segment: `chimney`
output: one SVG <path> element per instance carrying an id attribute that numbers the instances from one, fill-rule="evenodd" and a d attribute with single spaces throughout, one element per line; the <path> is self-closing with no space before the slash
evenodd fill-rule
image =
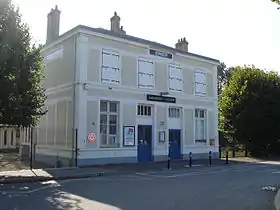
<path id="1" fill-rule="evenodd" d="M 56 4 L 55 9 L 52 8 L 50 12 L 48 14 L 47 19 L 47 35 L 46 42 L 47 44 L 55 40 L 59 37 L 60 23 L 60 16 L 61 12 L 58 8 Z"/>
<path id="2" fill-rule="evenodd" d="M 123 26 L 120 26 L 120 20 L 121 20 L 119 16 L 118 17 L 117 12 L 114 12 L 114 16 L 113 17 L 112 16 L 110 20 L 111 22 L 111 31 L 119 34 L 125 34 L 127 33 L 123 30 Z"/>
<path id="3" fill-rule="evenodd" d="M 186 52 L 188 52 L 188 42 L 187 42 L 185 37 L 180 39 L 179 39 L 175 46 L 176 49 Z"/>

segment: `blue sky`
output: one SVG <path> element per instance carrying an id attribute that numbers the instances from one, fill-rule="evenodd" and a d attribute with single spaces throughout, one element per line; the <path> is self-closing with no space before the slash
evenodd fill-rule
<path id="1" fill-rule="evenodd" d="M 170 1 L 164 0 L 143 0 L 139 1 L 119 0 L 77 0 L 14 0 L 15 4 L 19 6 L 24 19 L 30 26 L 32 35 L 37 42 L 44 43 L 46 35 L 46 17 L 51 8 L 57 4 L 61 12 L 61 22 L 60 35 L 79 24 L 95 27 L 110 28 L 110 18 L 116 10 L 121 18 L 121 24 L 129 35 L 135 36 L 162 43 L 173 47 L 178 39 L 185 36 L 189 43 L 189 51 L 218 59 L 226 63 L 227 66 L 249 64 L 253 64 L 257 67 L 269 70 L 276 70 L 280 72 L 280 10 L 277 10 L 277 5 L 268 0 L 174 0 Z"/>

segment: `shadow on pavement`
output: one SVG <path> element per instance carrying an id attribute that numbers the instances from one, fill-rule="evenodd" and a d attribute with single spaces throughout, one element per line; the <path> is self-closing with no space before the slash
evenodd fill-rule
<path id="1" fill-rule="evenodd" d="M 165 210 L 180 209 L 183 204 L 178 202 L 183 202 L 187 199 L 192 199 L 192 193 L 196 192 L 198 195 L 201 191 L 201 196 L 206 195 L 200 202 L 207 202 L 214 203 L 207 195 L 211 196 L 211 192 L 215 190 L 213 186 L 217 187 L 215 183 L 219 181 L 221 186 L 220 190 L 224 188 L 222 185 L 230 184 L 236 188 L 240 187 L 239 194 L 243 193 L 242 186 L 238 186 L 239 179 L 246 179 L 243 177 L 232 177 L 224 176 L 218 177 L 218 180 L 210 178 L 210 180 L 200 177 L 196 177 L 195 180 L 200 183 L 200 186 L 193 188 L 197 183 L 185 182 L 183 187 L 179 182 L 177 185 L 170 184 L 169 192 L 166 191 L 165 181 L 155 180 L 157 181 L 129 182 L 130 184 L 116 181 L 106 182 L 98 182 L 97 180 L 93 182 L 81 182 L 77 181 L 69 183 L 60 181 L 56 182 L 50 182 L 27 183 L 4 185 L 0 185 L 0 191 L 7 193 L 7 194 L 0 197 L 1 204 L 5 209 L 32 210 L 56 210 L 65 209 L 74 210 L 97 209 L 115 210 L 119 209 L 126 210 L 140 210 L 142 202 L 149 202 L 146 204 L 152 207 L 149 209 L 158 209 Z M 109 165 L 96 167 L 98 169 L 107 169 L 124 172 L 136 172 L 153 171 L 165 169 L 167 166 L 167 162 L 159 162 L 161 163 Z M 274 209 L 272 202 L 274 194 L 270 192 L 266 193 L 259 191 L 255 192 L 263 199 L 256 199 L 256 202 L 265 202 L 257 208 L 253 210 L 270 210 Z M 189 161 L 172 161 L 171 166 L 174 169 L 181 169 L 187 165 Z M 217 202 L 234 202 L 232 201 L 227 201 L 227 197 L 228 189 L 224 189 L 225 191 L 218 192 L 222 195 Z M 218 166 L 226 166 L 225 161 L 221 160 L 212 160 L 213 167 Z M 209 160 L 203 161 L 194 161 L 193 164 L 196 165 L 208 166 Z M 229 165 L 242 164 L 248 162 L 232 160 L 234 161 L 229 161 Z M 172 199 L 172 203 L 167 205 L 163 209 L 160 202 L 167 202 L 168 199 Z M 249 189 L 253 188 L 254 193 L 258 186 L 248 184 L 244 181 L 248 186 Z M 146 197 L 150 197 L 150 201 L 141 200 L 141 196 Z M 154 192 L 150 192 L 149 183 L 152 183 Z M 8 196 L 11 187 L 15 193 Z M 140 208 L 132 208 L 136 202 Z M 171 193 L 175 197 L 169 198 Z M 229 183 L 232 178 L 234 183 Z M 36 190 L 43 188 L 45 190 Z M 118 199 L 122 196 L 122 200 Z M 215 208 L 207 208 L 211 210 Z M 153 199 L 156 201 L 151 201 Z"/>

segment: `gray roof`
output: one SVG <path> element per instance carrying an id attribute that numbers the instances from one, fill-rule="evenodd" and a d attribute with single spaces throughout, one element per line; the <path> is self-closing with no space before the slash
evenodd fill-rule
<path id="1" fill-rule="evenodd" d="M 94 28 L 82 25 L 79 25 L 67 32 L 65 33 L 67 33 L 78 28 L 79 28 L 107 35 L 132 41 L 142 44 L 161 48 L 163 49 L 170 50 L 174 52 L 178 52 L 182 54 L 188 55 L 203 59 L 214 62 L 220 62 L 219 60 L 204 56 L 192 53 L 179 50 L 156 42 L 147 40 L 140 38 L 124 34 L 119 34 L 106 29 L 100 28 Z"/>

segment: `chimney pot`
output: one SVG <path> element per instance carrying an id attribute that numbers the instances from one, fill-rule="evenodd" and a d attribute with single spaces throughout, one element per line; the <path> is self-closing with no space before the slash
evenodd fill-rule
<path id="1" fill-rule="evenodd" d="M 185 37 L 183 38 L 178 39 L 178 42 L 175 44 L 175 48 L 178 50 L 188 52 L 188 42 L 187 42 Z"/>
<path id="2" fill-rule="evenodd" d="M 60 21 L 60 10 L 59 12 L 58 7 L 56 4 L 55 9 L 54 11 L 53 7 L 49 13 L 48 12 L 47 19 L 47 34 L 46 43 L 49 43 L 53 41 L 59 37 Z"/>

